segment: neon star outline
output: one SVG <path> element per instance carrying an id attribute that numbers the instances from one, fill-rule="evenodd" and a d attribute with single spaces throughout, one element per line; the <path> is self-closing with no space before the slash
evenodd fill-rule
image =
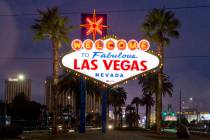
<path id="1" fill-rule="evenodd" d="M 95 8 L 93 12 L 92 20 L 88 17 L 87 16 L 86 21 L 88 23 L 84 24 L 81 24 L 80 27 L 82 28 L 86 28 L 87 32 L 86 30 L 86 35 L 90 35 L 92 33 L 93 39 L 95 42 L 96 38 L 96 34 L 99 33 L 97 34 L 102 35 L 102 32 L 103 28 L 108 28 L 108 27 L 107 25 L 103 25 L 102 23 L 103 21 L 103 17 L 100 17 L 97 21 L 96 15 Z"/>

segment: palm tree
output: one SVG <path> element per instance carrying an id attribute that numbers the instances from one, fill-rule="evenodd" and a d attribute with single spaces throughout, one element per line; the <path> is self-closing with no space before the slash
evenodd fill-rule
<path id="1" fill-rule="evenodd" d="M 143 104 L 142 100 L 138 97 L 134 97 L 131 103 L 131 104 L 135 104 L 136 108 L 136 112 L 138 116 L 139 115 L 139 111 L 138 113 L 139 109 L 139 105 L 142 105 Z"/>
<path id="2" fill-rule="evenodd" d="M 167 76 L 167 75 L 163 73 L 161 74 L 162 84 L 161 88 L 159 90 L 159 84 L 158 86 L 159 80 L 159 73 L 150 73 L 145 77 L 139 77 L 139 82 L 138 82 L 142 87 L 143 96 L 144 95 L 151 95 L 155 94 L 156 96 L 157 97 L 159 93 L 160 90 L 161 94 L 161 95 L 165 96 L 166 94 L 170 96 L 172 96 L 173 90 L 173 85 L 169 80 L 169 76 Z"/>
<path id="3" fill-rule="evenodd" d="M 60 79 L 58 85 L 58 90 L 60 94 L 65 93 L 71 93 L 75 94 L 76 100 L 76 115 L 79 116 L 80 100 L 79 101 L 80 97 L 80 82 L 79 77 L 75 75 L 72 73 L 64 73 L 64 74 L 60 76 Z M 87 94 L 95 94 L 98 98 L 100 95 L 100 93 L 101 87 L 93 82 L 92 80 L 87 80 L 86 83 L 86 90 Z"/>
<path id="4" fill-rule="evenodd" d="M 53 58 L 53 86 L 54 90 L 53 97 L 54 95 L 53 119 L 53 127 L 56 131 L 56 119 L 57 119 L 55 114 L 57 105 L 56 104 L 56 98 L 57 88 L 59 73 L 59 48 L 60 48 L 62 43 L 67 43 L 69 40 L 68 35 L 71 28 L 71 27 L 66 24 L 68 24 L 68 20 L 67 17 L 64 17 L 60 16 L 57 8 L 53 8 L 49 9 L 49 8 L 45 11 L 38 10 L 39 14 L 39 18 L 35 20 L 35 24 L 30 27 L 34 30 L 35 34 L 35 39 L 40 40 L 48 39 L 52 42 Z"/>
<path id="5" fill-rule="evenodd" d="M 126 122 L 128 123 L 129 127 L 137 126 L 139 118 L 139 116 L 135 111 L 135 107 L 134 107 L 131 105 L 127 105 L 125 112 L 126 110 Z"/>
<path id="6" fill-rule="evenodd" d="M 144 106 L 145 104 L 146 108 L 146 128 L 150 128 L 150 122 L 151 112 L 151 108 L 154 104 L 154 100 L 151 93 L 147 94 L 143 94 L 142 101 Z"/>
<path id="7" fill-rule="evenodd" d="M 159 91 L 160 90 L 162 95 L 164 96 L 167 95 L 172 96 L 173 94 L 173 85 L 169 80 L 169 76 L 163 73 L 161 74 L 162 80 L 162 85 L 161 89 L 158 88 L 159 76 L 159 74 L 157 73 L 148 73 L 150 74 L 146 74 L 148 75 L 144 77 L 140 77 L 139 76 L 138 81 L 139 79 L 138 84 L 142 86 L 142 90 L 143 94 L 154 94 L 156 95 Z"/>
<path id="8" fill-rule="evenodd" d="M 118 112 L 117 110 L 118 117 L 120 121 L 119 125 L 117 126 L 122 127 L 123 121 L 123 116 L 122 107 L 118 107 Z"/>
<path id="9" fill-rule="evenodd" d="M 180 25 L 180 24 L 179 20 L 175 17 L 175 15 L 172 11 L 168 11 L 164 9 L 152 9 L 154 10 L 150 11 L 146 17 L 145 21 L 142 26 L 143 33 L 145 38 L 158 45 L 157 46 L 157 51 L 160 55 L 160 61 L 161 67 L 158 72 L 158 84 L 159 90 L 156 96 L 156 119 L 157 127 L 156 131 L 160 134 L 161 130 L 161 122 L 162 102 L 162 96 L 161 92 L 162 82 L 162 78 L 164 59 L 163 61 L 164 55 L 164 47 L 170 44 L 170 38 L 177 38 L 179 37 L 179 33 L 177 30 L 177 29 Z"/>
<path id="10" fill-rule="evenodd" d="M 122 87 L 118 87 L 116 88 L 112 88 L 109 90 L 108 97 L 108 104 L 112 106 L 113 106 L 114 110 L 114 119 L 115 117 L 114 124 L 116 128 L 117 125 L 117 115 L 119 114 L 118 112 L 119 108 L 121 108 L 125 103 L 127 96 L 127 94 L 124 88 Z"/>

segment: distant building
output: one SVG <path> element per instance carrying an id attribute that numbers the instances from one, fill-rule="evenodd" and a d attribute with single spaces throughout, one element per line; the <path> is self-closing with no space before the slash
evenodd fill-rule
<path id="1" fill-rule="evenodd" d="M 53 92 L 52 85 L 52 81 L 50 77 L 47 77 L 45 81 L 45 94 L 44 98 L 45 96 L 44 102 L 45 100 L 45 105 L 46 105 L 50 113 L 52 110 L 52 99 L 53 101 L 52 94 L 52 90 Z"/>
<path id="2" fill-rule="evenodd" d="M 178 116 L 182 115 L 180 116 L 183 117 L 187 119 L 189 123 L 190 122 L 194 120 L 198 121 L 207 120 L 209 121 L 210 119 L 210 113 L 208 112 L 197 112 L 197 110 L 193 110 L 195 111 L 183 111 L 180 113 L 181 112 L 177 112 Z"/>
<path id="3" fill-rule="evenodd" d="M 67 93 L 61 93 L 63 94 L 58 94 L 56 98 L 57 103 L 58 107 L 56 108 L 63 108 L 69 106 L 70 106 L 72 112 L 73 110 L 74 112 L 76 104 L 75 103 L 75 98 L 73 94 Z M 52 112 L 53 110 L 53 82 L 51 77 L 47 77 L 45 81 L 45 104 L 47 107 L 49 112 Z"/>
<path id="4" fill-rule="evenodd" d="M 152 110 L 151 114 L 150 118 L 151 116 L 150 121 L 150 125 L 155 124 L 156 120 L 156 113 L 157 112 L 153 111 Z"/>
<path id="5" fill-rule="evenodd" d="M 72 93 L 67 92 L 65 93 L 59 93 L 56 98 L 57 106 L 57 110 L 58 108 L 59 112 L 63 110 L 67 110 L 71 112 L 75 112 L 76 110 L 76 105 L 78 104 L 76 98 L 76 94 L 79 95 L 79 93 L 75 93 L 71 92 Z M 97 96 L 96 94 L 86 94 L 86 112 L 89 113 L 99 112 L 100 114 L 101 106 L 101 96 Z M 45 81 L 45 104 L 47 107 L 49 112 L 52 112 L 53 110 L 53 88 L 53 82 L 51 77 L 47 77 Z M 69 86 L 71 86 L 70 84 Z"/>
<path id="6" fill-rule="evenodd" d="M 108 112 L 109 116 L 109 120 L 110 119 L 114 120 L 114 115 L 113 110 L 109 110 L 109 114 Z"/>
<path id="7" fill-rule="evenodd" d="M 6 80 L 5 81 L 5 99 L 6 103 L 12 103 L 13 99 L 18 95 L 20 94 L 24 94 L 30 101 L 31 99 L 31 80 L 29 79 L 24 79 L 26 78 L 22 75 L 20 75 L 16 78 L 17 77 L 13 78 L 9 78 Z"/>

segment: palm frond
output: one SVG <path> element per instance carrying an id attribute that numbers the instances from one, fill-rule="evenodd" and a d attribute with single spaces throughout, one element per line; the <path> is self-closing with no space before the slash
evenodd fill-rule
<path id="1" fill-rule="evenodd" d="M 158 92 L 158 74 L 156 73 L 151 73 L 149 74 L 145 77 L 139 77 L 138 80 L 138 84 L 141 85 L 143 94 L 157 94 Z M 163 73 L 162 76 L 162 87 L 161 92 L 164 96 L 167 95 L 172 96 L 173 92 L 173 85 L 169 80 L 169 76 Z"/>
<path id="2" fill-rule="evenodd" d="M 52 38 L 62 43 L 67 43 L 69 42 L 69 38 L 68 36 L 69 32 L 72 28 L 72 26 L 69 26 L 69 21 L 67 17 L 64 17 L 59 14 L 58 8 L 54 7 L 52 8 L 48 8 L 46 11 L 38 10 L 39 16 L 36 20 L 35 18 L 35 24 L 31 26 L 31 28 L 35 33 L 35 37 L 33 38 L 37 39 L 42 40 L 46 38 L 48 39 L 52 39 Z"/>
<path id="3" fill-rule="evenodd" d="M 142 25 L 141 28 L 144 37 L 153 42 L 158 44 L 162 43 L 165 46 L 169 45 L 170 41 L 170 38 L 177 38 L 179 37 L 179 33 L 177 30 L 180 26 L 180 21 L 176 18 L 174 13 L 172 11 L 168 11 L 164 9 L 158 9 L 154 8 L 156 9 L 152 9 L 148 14 L 145 19 L 145 21 Z"/>

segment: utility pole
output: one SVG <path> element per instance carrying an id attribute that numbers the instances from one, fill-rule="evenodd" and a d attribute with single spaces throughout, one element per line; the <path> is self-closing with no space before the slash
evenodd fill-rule
<path id="1" fill-rule="evenodd" d="M 6 93 L 5 93 L 4 106 L 4 125 L 6 125 L 7 117 L 7 104 L 6 97 Z"/>
<path id="2" fill-rule="evenodd" d="M 179 106 L 179 111 L 180 113 L 179 118 L 179 122 L 181 122 L 182 109 L 182 95 L 181 90 L 180 88 L 180 93 Z"/>

